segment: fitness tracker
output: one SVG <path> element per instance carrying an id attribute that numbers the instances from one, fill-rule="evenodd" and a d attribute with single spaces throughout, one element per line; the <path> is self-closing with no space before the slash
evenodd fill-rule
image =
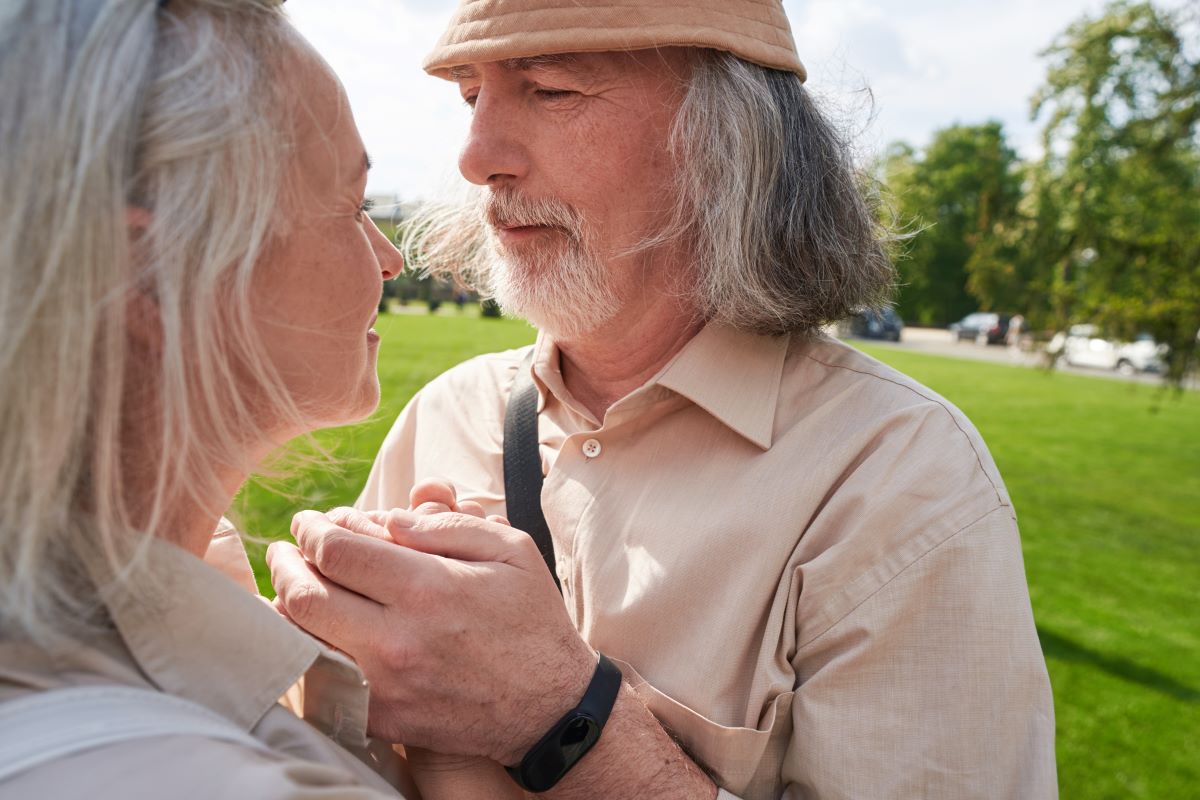
<path id="1" fill-rule="evenodd" d="M 583 757 L 598 741 L 620 690 L 622 679 L 621 671 L 601 653 L 598 663 L 590 683 L 578 705 L 559 720 L 542 739 L 529 750 L 518 766 L 505 768 L 509 775 L 524 790 L 535 793 L 545 792 L 557 784 Z"/>

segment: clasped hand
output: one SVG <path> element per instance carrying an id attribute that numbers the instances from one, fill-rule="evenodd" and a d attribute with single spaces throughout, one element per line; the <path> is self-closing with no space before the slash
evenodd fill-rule
<path id="1" fill-rule="evenodd" d="M 451 486 L 442 482 L 425 482 L 413 490 L 413 511 L 363 512 L 341 507 L 326 514 L 308 510 L 295 515 L 291 530 L 297 545 L 276 542 L 266 552 L 279 609 L 301 627 L 355 659 L 371 684 L 369 727 L 373 737 L 453 755 L 481 756 L 512 765 L 583 695 L 598 656 L 578 635 L 534 541 L 497 517 L 484 518 L 477 504 L 457 503 Z"/>

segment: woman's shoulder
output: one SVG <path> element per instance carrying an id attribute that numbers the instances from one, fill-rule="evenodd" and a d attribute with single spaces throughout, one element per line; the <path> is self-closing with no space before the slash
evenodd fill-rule
<path id="1" fill-rule="evenodd" d="M 0 707 L 0 800 L 34 797 L 153 798 L 197 798 L 248 797 L 285 800 L 334 796 L 351 800 L 404 797 L 365 763 L 280 706 L 273 707 L 249 732 L 205 707 L 145 686 L 66 683 L 50 690 L 15 692 L 10 683 Z"/>
<path id="2" fill-rule="evenodd" d="M 273 705 L 249 732 L 206 706 L 157 690 L 138 672 L 122 649 L 100 636 L 57 657 L 31 645 L 0 640 L 0 800 L 48 797 L 122 798 L 263 798 L 270 800 L 337 797 L 351 800 L 404 797 L 364 762 L 280 705 Z M 403 786 L 396 769 L 388 778 Z"/>
<path id="3" fill-rule="evenodd" d="M 41 765 L 0 784 L 0 800 L 36 797 L 89 797 L 98 800 L 157 800 L 168 796 L 179 800 L 252 797 L 264 800 L 315 800 L 335 797 L 341 800 L 375 800 L 404 797 L 388 787 L 363 764 L 358 765 L 375 780 L 340 765 L 310 760 L 277 751 L 268 752 L 227 741 L 191 735 L 180 735 L 125 742 L 96 748 Z"/>

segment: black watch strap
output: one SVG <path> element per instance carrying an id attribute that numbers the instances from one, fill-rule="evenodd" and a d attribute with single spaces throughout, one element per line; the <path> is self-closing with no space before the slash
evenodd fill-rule
<path id="1" fill-rule="evenodd" d="M 578 705 L 559 720 L 542 739 L 530 749 L 517 767 L 505 767 L 512 779 L 526 791 L 538 793 L 547 791 L 558 783 L 584 756 L 598 741 L 621 689 L 622 674 L 612 661 L 600 653 L 597 666 L 590 683 Z"/>

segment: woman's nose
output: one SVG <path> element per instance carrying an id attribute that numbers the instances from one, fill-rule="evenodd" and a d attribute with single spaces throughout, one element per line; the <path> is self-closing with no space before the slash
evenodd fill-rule
<path id="1" fill-rule="evenodd" d="M 398 276 L 404 269 L 404 261 L 403 256 L 390 239 L 379 229 L 373 220 L 369 220 L 370 228 L 369 235 L 379 263 L 383 280 L 390 280 Z"/>

